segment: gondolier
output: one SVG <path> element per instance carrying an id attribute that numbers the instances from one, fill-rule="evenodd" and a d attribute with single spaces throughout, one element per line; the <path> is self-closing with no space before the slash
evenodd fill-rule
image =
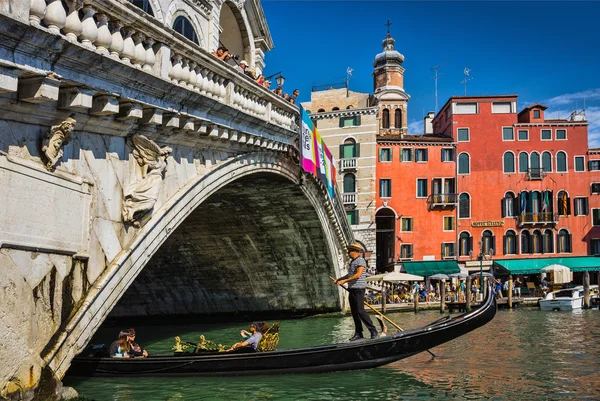
<path id="1" fill-rule="evenodd" d="M 378 338 L 378 333 L 369 316 L 364 308 L 364 301 L 366 282 L 366 261 L 361 255 L 364 250 L 362 246 L 358 243 L 352 243 L 347 247 L 349 255 L 351 259 L 350 266 L 348 270 L 348 274 L 335 280 L 335 284 L 342 285 L 348 282 L 349 298 L 349 302 L 355 326 L 355 333 L 348 341 L 355 341 L 363 338 L 363 330 L 362 323 L 366 326 L 370 333 L 372 338 Z"/>

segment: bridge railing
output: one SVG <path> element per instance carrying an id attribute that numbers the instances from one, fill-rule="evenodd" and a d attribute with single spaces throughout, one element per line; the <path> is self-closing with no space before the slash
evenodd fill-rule
<path id="1" fill-rule="evenodd" d="M 58 0 L 31 0 L 30 19 L 31 25 L 49 30 L 53 34 L 62 35 L 71 42 L 78 42 L 93 52 L 98 52 L 142 71 L 168 80 L 177 86 L 216 100 L 247 114 L 292 131 L 296 129 L 295 122 L 299 116 L 298 108 L 262 87 L 227 63 L 223 62 L 155 18 L 145 13 L 131 3 L 114 0 L 99 0 L 84 5 L 80 12 L 77 1 L 72 1 L 68 10 L 64 8 L 62 1 Z"/>

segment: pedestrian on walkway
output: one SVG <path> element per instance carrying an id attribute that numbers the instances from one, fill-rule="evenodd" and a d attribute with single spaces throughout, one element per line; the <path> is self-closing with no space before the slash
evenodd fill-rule
<path id="1" fill-rule="evenodd" d="M 366 282 L 366 260 L 360 256 L 363 251 L 363 247 L 358 243 L 354 243 L 348 246 L 348 253 L 351 259 L 350 266 L 348 270 L 348 274 L 335 280 L 335 284 L 342 285 L 348 282 L 349 302 L 351 311 L 355 326 L 355 333 L 348 341 L 354 341 L 363 339 L 363 330 L 362 323 L 366 326 L 370 333 L 372 339 L 378 337 L 378 333 L 369 316 L 364 308 L 364 301 Z"/>

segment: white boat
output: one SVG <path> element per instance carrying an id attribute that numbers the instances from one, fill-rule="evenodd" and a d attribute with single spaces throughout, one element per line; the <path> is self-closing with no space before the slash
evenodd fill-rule
<path id="1" fill-rule="evenodd" d="M 556 310 L 561 311 L 568 311 L 576 309 L 581 309 L 583 306 L 583 288 L 570 288 L 548 293 L 544 299 L 539 301 L 541 311 L 552 311 Z"/>

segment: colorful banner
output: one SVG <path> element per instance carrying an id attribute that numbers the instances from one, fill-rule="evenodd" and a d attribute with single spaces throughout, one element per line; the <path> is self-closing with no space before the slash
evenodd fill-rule
<path id="1" fill-rule="evenodd" d="M 331 153 L 325 144 L 321 136 L 308 115 L 305 110 L 301 107 L 301 125 L 300 130 L 301 142 L 301 159 L 300 164 L 304 170 L 320 179 L 328 189 L 329 194 L 332 199 L 335 198 L 335 192 L 336 176 L 335 161 Z"/>

